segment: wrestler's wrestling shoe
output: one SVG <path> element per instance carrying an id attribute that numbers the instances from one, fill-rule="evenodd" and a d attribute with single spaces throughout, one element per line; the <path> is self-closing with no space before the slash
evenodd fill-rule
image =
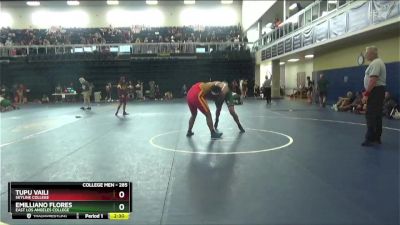
<path id="1" fill-rule="evenodd" d="M 222 138 L 220 137 L 224 134 L 221 132 L 220 132 L 213 131 L 211 134 L 211 139 L 215 139 Z"/>
<path id="2" fill-rule="evenodd" d="M 188 137 L 190 137 L 194 135 L 194 132 L 190 132 L 188 131 L 186 135 Z"/>

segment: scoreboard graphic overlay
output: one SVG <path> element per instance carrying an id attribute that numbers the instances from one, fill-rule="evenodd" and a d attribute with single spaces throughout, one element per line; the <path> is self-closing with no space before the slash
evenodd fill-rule
<path id="1" fill-rule="evenodd" d="M 11 214 L 13 219 L 100 219 L 123 220 L 129 219 L 129 216 L 132 211 L 132 182 L 9 182 L 8 191 L 9 201 L 8 210 Z"/>

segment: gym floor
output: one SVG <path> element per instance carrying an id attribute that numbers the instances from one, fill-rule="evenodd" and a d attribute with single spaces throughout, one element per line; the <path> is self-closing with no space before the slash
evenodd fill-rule
<path id="1" fill-rule="evenodd" d="M 27 105 L 18 110 L 1 114 L 1 221 L 7 224 L 229 224 L 358 224 L 368 225 L 399 224 L 399 145 L 400 121 L 385 120 L 381 145 L 367 148 L 361 146 L 366 129 L 364 116 L 339 112 L 298 101 L 276 100 L 270 107 L 260 100 L 245 100 L 244 105 L 234 107 L 247 133 L 240 134 L 226 107 L 222 111 L 219 128 L 224 134 L 222 140 L 211 140 L 204 116 L 199 113 L 193 130 L 196 134 L 189 139 L 185 135 L 190 114 L 184 99 L 168 102 L 128 102 L 127 110 L 129 117 L 114 116 L 117 103 L 94 105 L 91 111 L 81 111 L 77 104 Z M 133 212 L 129 221 L 96 221 L 12 220 L 7 212 L 7 184 L 11 181 L 131 181 L 133 185 Z M 215 112 L 214 104 L 209 102 L 211 110 Z"/>

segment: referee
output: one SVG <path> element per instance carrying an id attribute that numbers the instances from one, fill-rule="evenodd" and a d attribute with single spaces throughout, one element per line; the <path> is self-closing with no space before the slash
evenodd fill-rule
<path id="1" fill-rule="evenodd" d="M 365 146 L 372 146 L 376 143 L 381 145 L 382 123 L 382 114 L 385 91 L 386 81 L 386 68 L 384 63 L 382 59 L 378 58 L 378 50 L 375 46 L 371 46 L 366 48 L 366 53 L 365 58 L 371 63 L 368 67 L 365 72 L 364 83 L 365 90 L 362 101 L 367 103 L 366 117 L 367 125 L 367 132 L 365 136 L 365 141 L 360 145 Z"/>
<path id="2" fill-rule="evenodd" d="M 262 86 L 263 87 L 264 97 L 266 98 L 267 104 L 271 104 L 271 86 L 272 74 L 269 78 L 268 75 L 266 75 L 265 78 L 265 80 Z"/>

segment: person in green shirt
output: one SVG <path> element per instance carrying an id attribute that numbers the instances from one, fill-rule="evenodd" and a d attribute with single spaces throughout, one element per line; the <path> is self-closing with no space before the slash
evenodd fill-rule
<path id="1" fill-rule="evenodd" d="M 235 104 L 241 104 L 241 100 L 239 95 L 231 91 L 230 88 L 226 88 L 220 95 L 219 97 L 215 99 L 216 109 L 216 118 L 214 126 L 215 129 L 217 129 L 219 121 L 219 118 L 223 103 L 225 102 L 232 117 L 236 123 L 241 133 L 244 133 L 245 131 L 239 120 L 239 118 L 234 108 L 235 102 L 237 103 Z"/>
<path id="2" fill-rule="evenodd" d="M 327 81 L 323 74 L 320 74 L 320 80 L 319 78 L 317 85 L 318 83 L 317 89 L 318 87 L 319 94 L 319 98 L 320 106 L 325 107 L 326 103 L 327 93 L 327 88 L 329 84 L 329 83 L 328 79 Z"/>

